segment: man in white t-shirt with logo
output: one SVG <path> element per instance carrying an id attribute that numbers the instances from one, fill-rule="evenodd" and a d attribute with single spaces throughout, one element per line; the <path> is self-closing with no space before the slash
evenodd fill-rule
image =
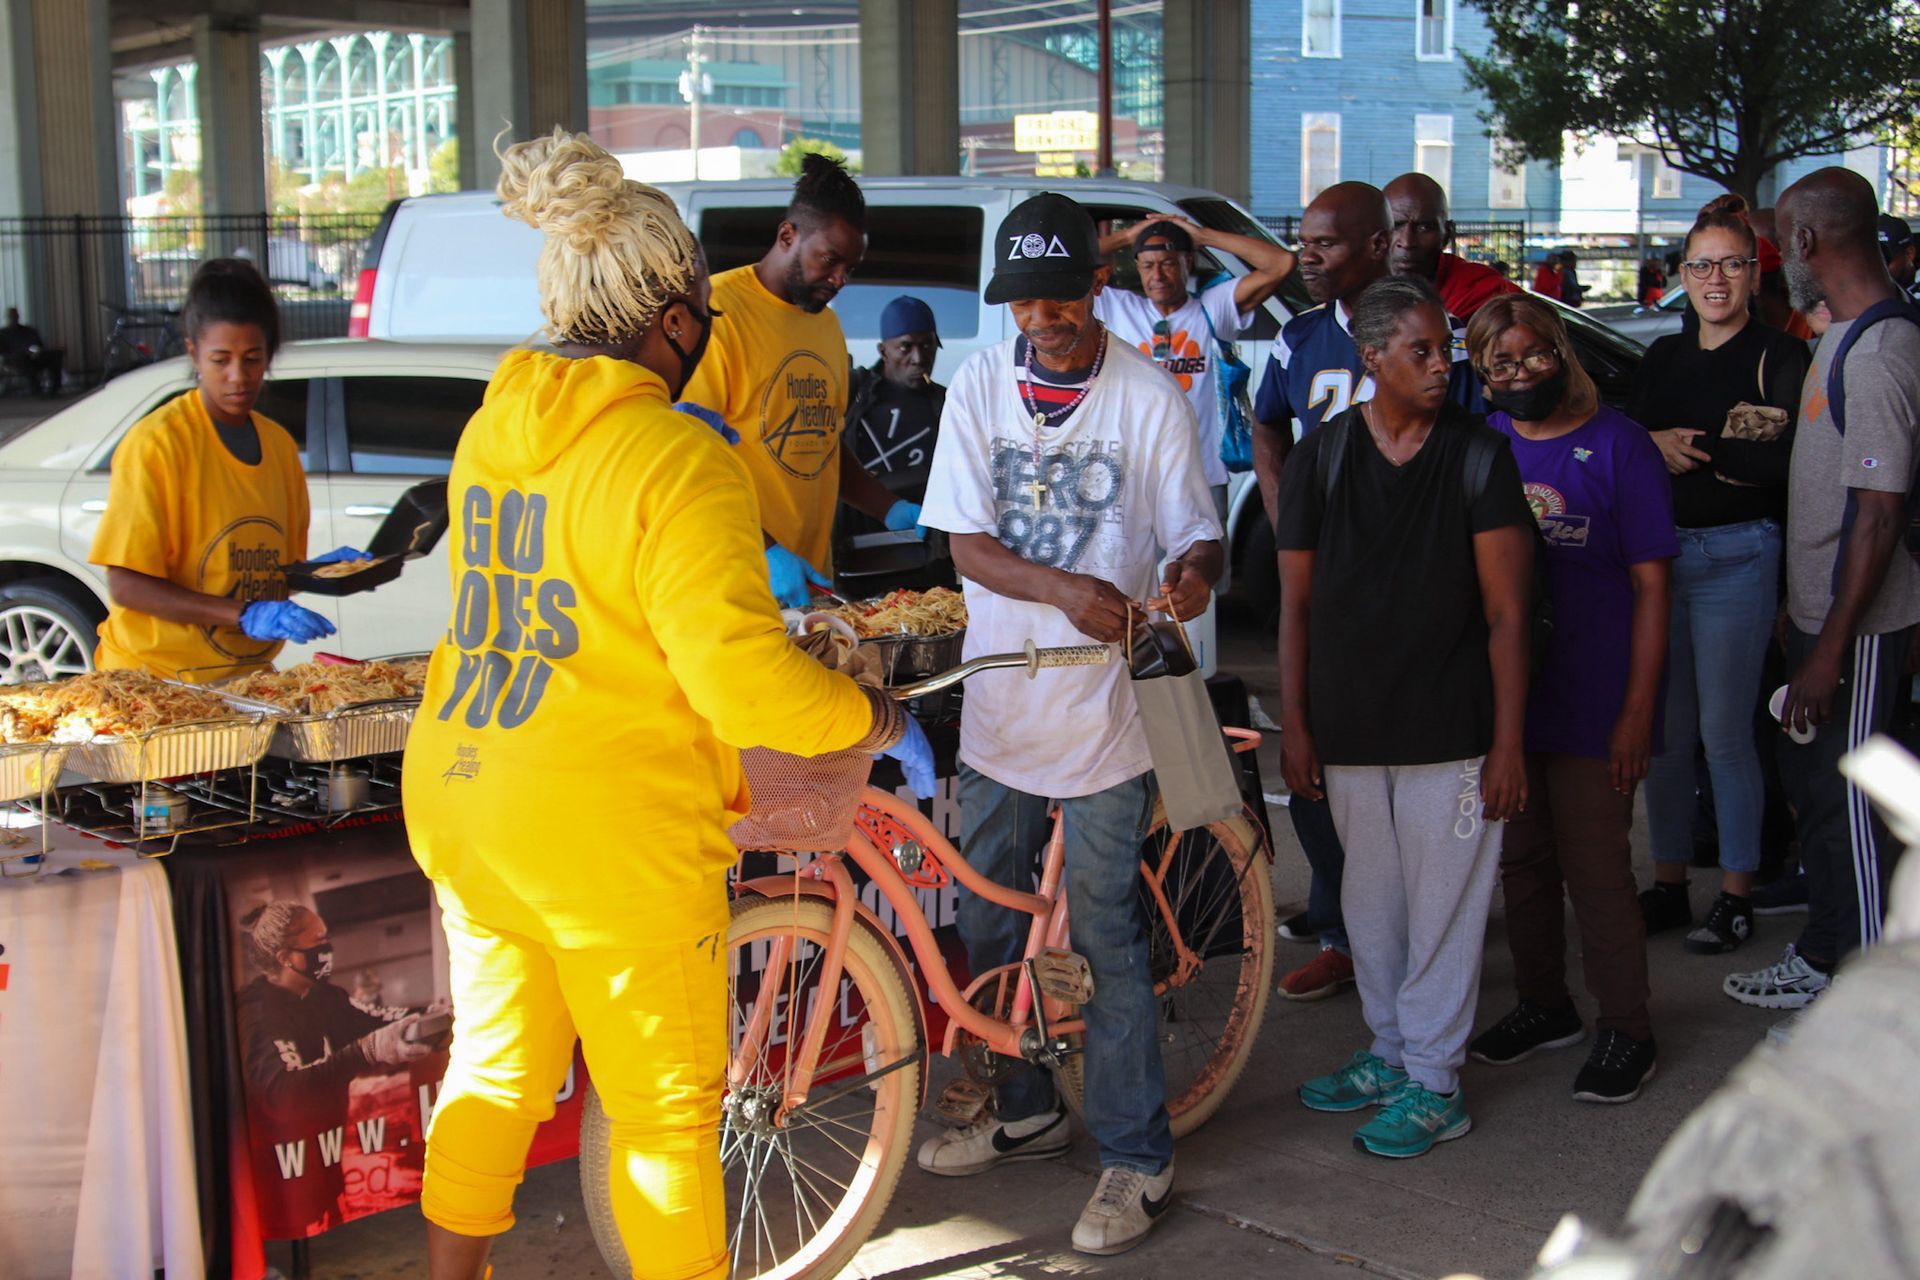
<path id="1" fill-rule="evenodd" d="M 1114 336 L 1135 346 L 1173 377 L 1187 395 L 1200 425 L 1202 461 L 1208 483 L 1215 491 L 1216 509 L 1224 516 L 1229 474 L 1221 457 L 1223 421 L 1219 397 L 1217 340 L 1231 343 L 1253 321 L 1252 313 L 1272 296 L 1295 267 L 1295 254 L 1272 241 L 1207 229 L 1180 218 L 1165 218 L 1110 233 L 1100 239 L 1101 254 L 1107 258 L 1130 242 L 1142 292 L 1109 287 L 1095 297 L 1095 314 Z M 1228 253 L 1248 265 L 1248 275 L 1223 278 L 1197 294 L 1192 289 L 1196 247 Z"/>
<path id="2" fill-rule="evenodd" d="M 1020 335 L 970 357 L 950 384 L 921 521 L 947 532 L 970 612 L 965 656 L 1018 650 L 1028 639 L 1041 646 L 1120 642 L 1142 606 L 1192 617 L 1204 610 L 1222 569 L 1221 528 L 1208 492 L 1193 407 L 1149 357 L 1105 330 L 1094 309 L 1106 276 L 1092 219 L 1070 198 L 1046 193 L 1024 202 L 1000 225 L 986 302 L 1009 304 Z M 1137 894 L 1137 855 L 1155 800 L 1150 757 L 1128 673 L 1119 660 L 1102 667 L 1055 669 L 1030 682 L 1021 672 L 987 672 L 969 681 L 960 730 L 961 849 L 971 865 L 999 884 L 1030 891 L 1054 802 L 1063 810 L 1072 949 L 1090 963 L 1095 995 L 1086 1007 L 1084 1120 L 1099 1149 L 1103 1177 L 1073 1231 L 1073 1248 L 1091 1254 L 1117 1254 L 1140 1243 L 1170 1201 L 1173 1161 L 1144 918 Z M 993 1114 L 926 1142 L 918 1156 L 922 1169 L 950 1177 L 982 1172 L 1002 1162 L 1059 1155 L 1069 1147 L 1067 1121 L 1047 1074 L 1029 1067 L 997 1087 Z M 974 976 L 1019 962 L 1031 920 L 962 890 L 958 921 Z"/>

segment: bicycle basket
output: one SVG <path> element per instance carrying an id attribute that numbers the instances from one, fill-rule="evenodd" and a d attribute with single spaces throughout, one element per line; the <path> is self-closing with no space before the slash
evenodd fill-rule
<path id="1" fill-rule="evenodd" d="M 812 757 L 796 756 L 757 746 L 741 751 L 742 766 L 751 790 L 751 812 L 732 826 L 728 835 L 739 849 L 787 852 L 823 852 L 842 848 L 848 843 L 872 762 L 869 753 L 850 749 Z"/>

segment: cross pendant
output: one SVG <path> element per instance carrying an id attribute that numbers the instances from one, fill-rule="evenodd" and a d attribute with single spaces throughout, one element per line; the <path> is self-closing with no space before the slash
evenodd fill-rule
<path id="1" fill-rule="evenodd" d="M 1049 491 L 1049 486 L 1041 479 L 1037 477 L 1028 487 L 1033 495 L 1033 505 L 1037 509 L 1046 505 L 1046 495 Z"/>

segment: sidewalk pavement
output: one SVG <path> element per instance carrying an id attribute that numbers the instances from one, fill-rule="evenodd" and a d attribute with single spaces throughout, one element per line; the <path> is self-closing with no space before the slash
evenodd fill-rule
<path id="1" fill-rule="evenodd" d="M 1462 1075 L 1474 1131 L 1416 1161 L 1385 1160 L 1355 1151 L 1349 1135 L 1366 1118 L 1309 1113 L 1294 1097 L 1298 1082 L 1336 1067 L 1369 1041 L 1352 989 L 1317 1004 L 1272 999 L 1259 1046 L 1234 1094 L 1208 1125 L 1179 1144 L 1174 1209 L 1139 1250 L 1111 1259 L 1082 1258 L 1069 1250 L 1070 1228 L 1098 1178 L 1097 1157 L 1084 1134 L 1061 1160 L 1015 1165 L 973 1179 L 932 1179 L 909 1163 L 883 1224 L 846 1274 L 869 1280 L 986 1280 L 990 1278 L 1095 1277 L 1104 1280 L 1255 1276 L 1307 1280 L 1362 1276 L 1435 1278 L 1466 1270 L 1497 1280 L 1524 1277 L 1549 1231 L 1566 1211 L 1608 1230 L 1618 1225 L 1643 1173 L 1665 1140 L 1784 1015 L 1740 1006 L 1718 990 L 1725 974 L 1771 963 L 1802 926 L 1803 916 L 1760 918 L 1756 938 L 1730 957 L 1688 956 L 1676 932 L 1649 940 L 1659 1070 L 1637 1102 L 1611 1107 L 1574 1102 L 1570 1090 L 1588 1045 L 1549 1052 L 1507 1069 L 1468 1063 Z M 519 1224 L 494 1250 L 495 1274 L 505 1280 L 602 1275 L 580 1201 L 574 1161 L 532 1171 L 520 1193 Z M 404 1209 L 349 1225 L 311 1244 L 315 1278 L 424 1276 L 424 1234 L 417 1213 Z M 1475 1026 L 1484 1028 L 1512 1007 L 1511 968 L 1497 893 Z M 1281 805 L 1272 804 L 1277 846 L 1274 878 L 1281 919 L 1305 900 L 1308 872 Z M 1226 639 L 1229 664 L 1273 707 L 1272 659 L 1244 634 Z M 1275 974 L 1313 957 L 1311 947 L 1279 941 Z M 1704 911 L 1716 888 L 1714 872 L 1693 871 L 1694 909 Z M 1260 758 L 1268 788 L 1279 791 L 1278 750 L 1270 738 Z M 1577 1003 L 1591 1026 L 1592 1004 L 1580 987 L 1577 944 L 1569 963 Z M 1646 882 L 1644 826 L 1636 826 L 1635 847 Z M 935 1091 L 944 1085 L 949 1064 L 936 1061 Z M 285 1270 L 285 1245 L 271 1257 Z"/>

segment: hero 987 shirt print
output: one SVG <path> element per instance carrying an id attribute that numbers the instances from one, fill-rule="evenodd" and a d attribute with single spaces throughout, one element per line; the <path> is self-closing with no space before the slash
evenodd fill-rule
<path id="1" fill-rule="evenodd" d="M 1109 338 L 1103 365 L 1089 395 L 1062 424 L 1037 430 L 1019 392 L 1018 338 L 978 353 L 963 364 L 948 391 L 922 522 L 955 534 L 989 534 L 1027 561 L 1104 580 L 1137 601 L 1157 594 L 1159 561 L 1221 536 L 1202 465 L 1196 419 L 1185 395 L 1150 359 L 1119 339 Z M 1117 661 L 1104 667 L 1050 669 L 1030 681 L 1019 671 L 988 672 L 971 679 L 962 721 L 960 757 L 974 769 L 1020 791 L 1060 799 L 1094 794 L 1145 772 L 1151 765 L 1126 671 Z M 967 579 L 963 582 L 970 616 L 964 656 L 1017 652 L 1029 640 L 1042 647 L 1094 643 L 1055 605 L 1009 599 Z"/>

